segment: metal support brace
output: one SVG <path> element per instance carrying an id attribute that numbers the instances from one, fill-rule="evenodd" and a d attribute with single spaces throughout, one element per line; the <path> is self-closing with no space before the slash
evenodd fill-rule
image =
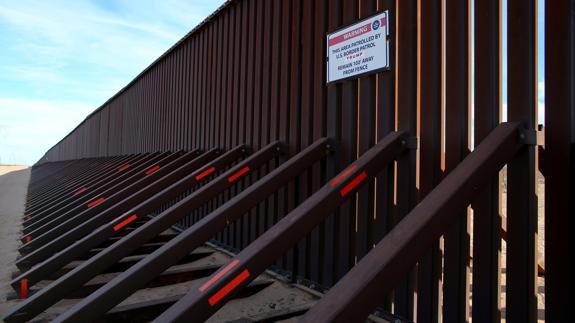
<path id="1" fill-rule="evenodd" d="M 419 148 L 419 138 L 415 136 L 410 136 L 412 137 L 407 137 L 401 141 L 402 144 L 405 149 L 414 150 L 418 150 Z"/>
<path id="2" fill-rule="evenodd" d="M 533 129 L 521 129 L 519 134 L 520 142 L 521 144 L 533 146 L 543 146 L 544 144 L 544 135 L 542 131 L 540 131 Z"/>

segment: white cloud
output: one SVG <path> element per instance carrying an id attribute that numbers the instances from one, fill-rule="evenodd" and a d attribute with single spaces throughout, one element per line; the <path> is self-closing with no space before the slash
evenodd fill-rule
<path id="1" fill-rule="evenodd" d="M 537 109 L 537 123 L 540 124 L 544 124 L 544 118 L 545 104 L 541 100 L 538 102 Z M 508 117 L 508 107 L 507 103 L 503 103 L 502 106 L 502 122 L 506 122 Z"/>
<path id="2" fill-rule="evenodd" d="M 33 163 L 42 156 L 44 152 L 67 134 L 93 110 L 93 106 L 81 102 L 65 101 L 50 101 L 7 98 L 0 98 L 0 142 L 0 158 L 5 161 L 7 156 L 13 157 L 11 163 Z M 21 152 L 17 156 L 10 150 L 17 146 Z M 27 147 L 35 148 L 30 151 L 25 151 Z"/>
<path id="3" fill-rule="evenodd" d="M 181 29 L 191 29 L 192 26 L 174 26 L 163 20 L 153 20 L 123 19 L 116 14 L 103 11 L 89 2 L 85 1 L 68 2 L 64 5 L 58 5 L 58 2 L 34 1 L 15 1 L 0 6 L 0 19 L 9 26 L 14 34 L 16 41 L 13 45 L 22 55 L 48 65 L 68 65 L 74 62 L 82 62 L 108 68 L 120 68 L 128 66 L 137 66 L 140 70 L 186 33 Z"/>
<path id="4" fill-rule="evenodd" d="M 224 1 L 204 0 L 168 0 L 160 2 L 147 0 L 140 1 L 130 0 L 103 1 L 93 0 L 66 1 L 20 0 L 16 1 L 0 1 L 0 38 L 2 42 L 0 53 L 0 162 L 33 163 L 47 150 L 74 128 L 92 111 L 121 89 L 139 73 L 207 16 Z"/>
<path id="5" fill-rule="evenodd" d="M 543 102 L 539 102 L 538 105 L 538 124 L 545 124 L 545 103 Z"/>

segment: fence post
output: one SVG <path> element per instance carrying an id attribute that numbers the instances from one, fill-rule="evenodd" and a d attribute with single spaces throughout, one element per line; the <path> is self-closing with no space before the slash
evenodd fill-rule
<path id="1" fill-rule="evenodd" d="M 545 316 L 546 322 L 563 322 L 571 319 L 572 290 L 566 286 L 573 286 L 572 269 L 566 262 L 573 256 L 570 247 L 573 243 L 572 226 L 570 219 L 575 212 L 575 151 L 575 99 L 574 94 L 575 77 L 574 72 L 575 0 L 547 0 L 545 4 L 545 104 L 546 140 L 544 157 L 547 167 L 545 174 L 546 185 L 545 200 Z"/>

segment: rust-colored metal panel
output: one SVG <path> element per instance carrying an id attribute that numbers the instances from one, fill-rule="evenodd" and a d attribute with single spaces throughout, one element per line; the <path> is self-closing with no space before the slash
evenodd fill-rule
<path id="1" fill-rule="evenodd" d="M 330 286 L 337 280 L 339 250 L 338 247 L 340 243 L 339 238 L 339 222 L 340 214 L 338 209 L 325 221 L 325 246 L 324 253 L 325 261 L 323 270 L 325 274 L 325 286 Z M 341 134 L 341 129 L 339 126 L 341 118 L 341 107 L 340 102 L 341 84 L 334 83 L 327 86 L 326 91 L 326 135 L 339 142 Z M 327 15 L 326 19 L 327 27 L 327 31 L 330 32 L 338 28 L 341 23 L 341 2 L 338 0 L 327 2 Z M 326 163 L 326 177 L 333 178 L 341 167 L 336 157 L 330 157 Z"/>
<path id="2" fill-rule="evenodd" d="M 258 91 L 257 76 L 258 72 L 261 68 L 259 61 L 261 57 L 261 45 L 259 44 L 260 32 L 259 28 L 262 16 L 258 13 L 259 9 L 259 1 L 255 0 L 249 1 L 248 20 L 248 31 L 247 56 L 246 83 L 246 102 L 245 106 L 246 112 L 246 131 L 245 135 L 246 141 L 257 145 L 257 141 L 255 137 L 256 130 L 258 123 L 256 100 L 256 91 Z M 256 236 L 258 204 L 244 215 L 244 220 L 242 229 L 243 243 L 248 244 Z M 254 175 L 253 173 L 248 176 L 244 177 L 242 183 L 246 187 L 251 184 Z"/>
<path id="3" fill-rule="evenodd" d="M 172 62 L 171 62 L 170 81 L 170 88 L 168 100 L 169 108 L 169 118 L 168 137 L 168 146 L 171 151 L 173 151 L 176 149 L 177 141 L 178 121 L 178 111 L 180 104 L 179 105 L 178 86 L 180 84 L 179 77 L 180 72 L 179 63 L 180 53 L 181 47 L 175 51 L 171 58 Z"/>
<path id="4" fill-rule="evenodd" d="M 300 110 L 298 118 L 298 127 L 294 129 L 299 130 L 300 135 L 297 144 L 298 149 L 307 147 L 309 143 L 312 131 L 313 113 L 312 109 L 313 91 L 312 85 L 314 77 L 312 65 L 313 47 L 313 1 L 303 1 L 300 6 L 301 13 L 300 18 L 301 27 L 300 41 L 301 47 L 298 49 L 301 61 L 299 70 L 301 81 Z M 310 257 L 309 259 L 311 237 L 308 235 L 300 240 L 296 247 L 298 260 L 297 258 L 296 278 L 300 278 L 309 277 L 309 269 Z M 310 194 L 310 181 L 312 174 L 308 169 L 299 176 L 299 183 L 296 181 L 297 196 L 298 204 L 305 200 Z"/>
<path id="5" fill-rule="evenodd" d="M 279 44 L 281 49 L 279 55 L 279 66 L 281 67 L 279 73 L 279 90 L 278 123 L 279 127 L 277 137 L 283 142 L 287 144 L 288 140 L 289 122 L 288 124 L 289 98 L 288 94 L 290 90 L 289 76 L 290 66 L 289 58 L 290 56 L 290 35 L 291 9 L 289 0 L 281 0 L 280 19 L 279 23 L 280 29 L 279 33 L 280 39 Z M 278 201 L 278 208 L 276 220 L 284 216 L 287 211 L 287 191 L 283 188 L 277 191 Z M 284 268 L 287 266 L 287 255 L 284 255 L 277 264 Z M 281 156 L 280 158 L 281 163 L 285 161 Z"/>
<path id="6" fill-rule="evenodd" d="M 500 262 L 501 242 L 500 233 L 501 223 L 499 199 L 499 179 L 495 178 L 480 192 L 472 204 L 473 212 L 473 282 L 472 286 L 473 304 L 472 310 L 473 321 L 480 322 L 500 321 Z M 475 49 L 474 94 L 474 143 L 476 147 L 500 122 L 501 90 L 501 1 L 497 0 L 475 1 L 474 16 L 475 23 L 480 21 L 484 23 L 484 28 L 474 28 Z"/>
<path id="7" fill-rule="evenodd" d="M 537 322 L 537 269 L 536 249 L 537 215 L 536 168 L 536 145 L 526 145 L 508 165 L 507 191 L 507 221 L 506 302 L 506 319 L 510 322 Z M 525 129 L 533 131 L 537 130 L 537 50 L 536 46 L 537 0 L 508 0 L 508 38 L 507 55 L 513 61 L 508 66 L 508 118 L 510 122 L 520 122 Z"/>
<path id="8" fill-rule="evenodd" d="M 407 132 L 410 137 L 415 137 L 417 133 L 417 54 L 417 0 L 406 0 L 397 2 L 397 56 L 396 60 L 397 98 L 397 126 L 398 130 Z M 397 160 L 396 196 L 397 200 L 397 216 L 395 220 L 395 225 L 409 212 L 416 202 L 416 150 L 412 150 Z M 414 290 L 414 273 L 409 273 L 405 279 L 395 291 L 394 296 L 395 313 L 413 320 Z"/>
<path id="9" fill-rule="evenodd" d="M 279 100 L 280 96 L 280 60 L 281 54 L 280 50 L 281 38 L 281 1 L 269 2 L 267 7 L 271 7 L 270 18 L 271 19 L 270 34 L 271 38 L 269 46 L 271 46 L 270 67 L 270 77 L 269 81 L 270 87 L 270 94 L 269 109 L 270 113 L 269 126 L 269 137 L 270 141 L 279 139 L 279 110 L 280 104 Z M 275 193 L 269 200 L 268 226 L 276 222 L 279 214 L 279 194 Z M 277 166 L 278 160 L 277 158 L 268 163 L 268 168 L 271 170 Z M 281 264 L 279 258 L 275 265 Z"/>
<path id="10" fill-rule="evenodd" d="M 572 267 L 567 264 L 573 252 L 572 216 L 575 212 L 575 99 L 573 94 L 575 86 L 575 46 L 575 17 L 573 13 L 575 4 L 573 0 L 545 1 L 545 106 L 549 108 L 545 109 L 545 163 L 550 166 L 545 172 L 546 187 L 545 194 L 545 310 L 545 318 L 549 323 L 572 320 L 573 291 L 565 286 L 573 286 Z"/>
<path id="11" fill-rule="evenodd" d="M 445 123 L 444 127 L 445 153 L 445 174 L 449 174 L 469 153 L 469 114 L 471 93 L 470 88 L 470 21 L 470 1 L 448 0 L 445 3 L 445 38 Z M 470 247 L 467 210 L 465 211 L 444 234 L 444 267 L 443 290 L 443 318 L 445 322 L 459 322 L 466 321 L 469 316 L 469 252 Z"/>
<path id="12" fill-rule="evenodd" d="M 419 16 L 420 32 L 420 57 L 419 62 L 420 66 L 419 115 L 419 187 L 418 200 L 422 200 L 442 179 L 441 159 L 442 151 L 442 25 L 442 1 L 426 0 L 428 1 L 420 1 L 420 11 L 426 13 Z M 441 274 L 442 258 L 439 241 L 436 241 L 419 261 L 417 276 L 417 322 L 438 322 L 440 286 L 439 282 Z"/>
<path id="13" fill-rule="evenodd" d="M 213 94 L 214 100 L 214 131 L 213 146 L 221 147 L 225 147 L 220 139 L 222 136 L 222 128 L 226 125 L 222 121 L 221 116 L 223 108 L 222 100 L 224 96 L 225 92 L 223 88 L 223 84 L 225 81 L 222 71 L 224 67 L 223 54 L 222 52 L 223 48 L 223 41 L 224 37 L 223 30 L 223 16 L 220 16 L 216 21 L 218 27 L 216 36 L 218 47 L 217 46 L 216 70 L 215 89 Z"/>
<path id="14" fill-rule="evenodd" d="M 191 145 L 189 146 L 199 149 L 198 132 L 197 120 L 198 120 L 199 85 L 199 75 L 201 66 L 199 62 L 199 35 L 196 35 L 193 39 L 192 63 L 193 67 L 192 78 L 192 86 L 193 99 L 191 105 L 192 112 L 191 117 L 189 121 L 189 127 L 191 128 L 190 137 Z"/>
<path id="15" fill-rule="evenodd" d="M 216 76 L 215 74 L 216 64 L 217 47 L 216 24 L 215 21 L 208 26 L 208 32 L 207 59 L 208 65 L 206 81 L 207 85 L 205 110 L 206 109 L 206 119 L 204 126 L 208 128 L 205 129 L 205 137 L 204 141 L 207 147 L 213 147 L 214 143 L 213 132 L 215 128 L 214 119 L 214 84 Z"/>
<path id="16" fill-rule="evenodd" d="M 191 119 L 193 107 L 192 106 L 192 98 L 194 94 L 192 90 L 193 88 L 193 74 L 194 68 L 193 64 L 192 55 L 193 45 L 191 40 L 186 40 L 186 52 L 185 56 L 186 66 L 184 77 L 186 81 L 183 90 L 186 97 L 184 103 L 184 108 L 185 114 L 182 121 L 183 125 L 183 129 L 180 130 L 183 132 L 183 143 L 184 141 L 183 149 L 188 150 L 192 150 L 191 135 L 192 130 L 191 125 Z"/>
<path id="17" fill-rule="evenodd" d="M 264 15 L 265 11 L 266 1 L 257 1 L 256 14 L 258 18 L 256 22 L 256 40 L 255 45 L 256 55 L 255 59 L 254 94 L 254 127 L 252 145 L 258 149 L 265 140 L 264 134 L 270 128 L 264 128 L 265 118 L 264 111 L 264 107 L 262 106 L 264 93 L 268 90 L 268 87 L 262 87 L 262 81 L 266 72 L 264 64 L 264 59 L 267 52 L 264 45 L 266 22 L 269 17 Z M 251 227 L 253 240 L 264 232 L 265 219 L 267 215 L 267 199 L 260 202 L 256 208 L 252 212 L 252 223 Z M 250 183 L 252 183 L 259 178 L 259 172 L 254 172 L 251 176 Z"/>
<path id="18" fill-rule="evenodd" d="M 395 181 L 395 165 L 387 165 L 376 178 L 375 209 L 375 218 L 373 228 L 373 232 L 374 243 L 378 242 L 392 227 L 392 215 L 395 209 L 394 195 L 395 191 L 394 185 Z M 396 110 L 396 101 L 395 76 L 393 71 L 395 70 L 395 64 L 391 64 L 392 68 L 391 72 L 378 73 L 377 84 L 377 107 L 376 114 L 377 118 L 376 125 L 377 143 L 388 134 L 395 130 Z M 396 9 L 395 11 L 396 1 L 392 0 L 378 0 L 378 11 L 389 10 L 389 54 L 389 58 L 390 62 L 395 62 L 396 35 Z M 391 312 L 391 295 L 378 295 L 382 308 Z"/>
<path id="19" fill-rule="evenodd" d="M 358 92 L 359 94 L 357 112 L 358 123 L 357 132 L 357 141 L 358 145 L 356 154 L 358 158 L 371 148 L 375 144 L 376 110 L 376 90 L 377 74 L 361 77 L 358 83 Z M 357 230 L 355 237 L 356 242 L 355 249 L 357 260 L 360 260 L 374 244 L 372 231 L 374 210 L 374 193 L 375 187 L 373 182 L 369 182 L 357 193 L 357 212 L 356 216 Z M 377 7 L 377 0 L 359 0 L 359 7 L 360 9 L 358 19 L 363 19 L 376 13 Z"/>
<path id="20" fill-rule="evenodd" d="M 324 89 L 326 70 L 323 63 L 326 50 L 325 35 L 327 31 L 327 1 L 323 0 L 316 0 L 312 9 L 314 14 L 312 19 L 314 23 L 313 32 L 313 60 L 312 67 L 314 79 L 312 83 L 313 89 L 313 96 L 311 106 L 313 113 L 313 117 L 311 139 L 312 142 L 326 136 L 326 108 L 325 99 L 326 93 Z M 324 265 L 327 261 L 327 257 L 324 244 L 325 240 L 325 221 L 321 221 L 323 222 L 311 232 L 310 252 L 310 272 L 309 279 L 326 287 Z M 316 192 L 326 180 L 326 163 L 318 163 L 313 166 L 311 172 L 312 175 L 311 192 Z"/>
<path id="21" fill-rule="evenodd" d="M 260 147 L 270 141 L 271 124 L 270 115 L 270 97 L 272 89 L 270 82 L 272 70 L 270 63 L 271 57 L 272 13 L 274 2 L 268 1 L 263 1 L 262 18 L 263 19 L 262 26 L 263 31 L 262 36 L 262 73 L 260 82 L 261 92 L 260 110 L 261 116 L 261 137 L 259 143 Z M 258 229 L 259 235 L 267 230 L 273 222 L 274 208 L 274 202 L 275 195 L 271 196 L 266 201 L 260 204 L 260 216 Z M 267 163 L 262 169 L 257 171 L 257 176 L 260 177 L 264 175 L 266 171 L 269 171 L 270 163 Z"/>
<path id="22" fill-rule="evenodd" d="M 341 123 L 338 125 L 341 129 L 339 160 L 341 167 L 345 167 L 357 158 L 356 142 L 357 128 L 357 80 L 348 80 L 341 83 Z M 355 239 L 356 203 L 355 199 L 350 199 L 340 207 L 339 221 L 338 225 L 339 229 L 338 236 L 340 243 L 338 247 L 338 278 L 344 275 L 354 263 L 355 253 Z M 341 0 L 341 22 L 340 27 L 350 24 L 357 20 L 358 14 L 358 5 L 357 0 Z"/>
<path id="23" fill-rule="evenodd" d="M 301 109 L 301 44 L 301 0 L 292 0 L 290 4 L 291 14 L 289 22 L 290 26 L 288 36 L 291 37 L 289 50 L 290 72 L 289 80 L 290 84 L 290 91 L 288 92 L 289 104 L 288 116 L 286 120 L 288 122 L 288 156 L 296 155 L 299 147 L 300 129 L 301 125 L 300 121 Z M 287 188 L 287 203 L 286 214 L 294 209 L 298 203 L 298 191 L 300 183 L 300 178 L 298 177 L 288 183 Z M 287 253 L 287 268 L 292 274 L 292 281 L 296 279 L 298 267 L 298 255 L 299 249 L 295 247 Z"/>

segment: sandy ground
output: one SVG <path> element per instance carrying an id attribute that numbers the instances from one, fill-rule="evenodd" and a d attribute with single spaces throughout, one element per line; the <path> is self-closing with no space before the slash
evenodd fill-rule
<path id="1" fill-rule="evenodd" d="M 20 229 L 26 194 L 31 169 L 27 166 L 8 166 L 0 165 L 0 314 L 2 314 L 11 307 L 14 301 L 6 302 L 6 295 L 12 290 L 9 285 L 11 278 L 11 273 L 16 270 L 14 263 L 17 256 L 17 248 L 19 244 Z"/>
<path id="2" fill-rule="evenodd" d="M 537 178 L 537 194 L 538 198 L 537 203 L 538 210 L 537 231 L 536 243 L 538 250 L 538 256 L 541 262 L 544 268 L 544 242 L 545 232 L 544 224 L 545 216 L 544 212 L 545 206 L 544 200 L 545 186 L 545 179 L 539 172 Z M 506 310 L 506 293 L 505 289 L 506 285 L 506 263 L 507 249 L 506 242 L 502 239 L 501 252 L 501 263 L 500 280 L 501 288 L 500 301 L 502 322 L 506 322 L 505 318 Z M 545 280 L 542 276 L 536 279 L 537 289 L 537 316 L 538 322 L 545 322 L 544 314 L 545 308 L 545 292 L 544 294 Z M 501 214 L 506 216 L 507 212 L 507 194 L 506 167 L 501 171 L 503 184 L 500 194 L 500 206 Z M 469 312 L 471 313 L 472 304 L 471 299 L 472 296 L 470 292 L 469 305 Z M 470 231 L 473 231 L 473 225 L 470 221 Z M 473 238 L 471 238 L 471 247 L 473 244 Z M 470 275 L 469 281 L 472 281 L 472 275 Z"/>
<path id="3" fill-rule="evenodd" d="M 9 284 L 12 272 L 16 271 L 14 264 L 16 258 L 19 241 L 21 221 L 24 207 L 26 192 L 30 174 L 30 169 L 26 166 L 0 166 L 0 315 L 6 312 L 16 301 L 6 301 L 6 294 L 13 292 Z M 257 315 L 277 307 L 299 305 L 315 301 L 313 296 L 301 292 L 286 284 L 277 281 L 264 291 L 246 299 L 232 301 L 214 315 L 210 321 L 216 322 L 225 321 L 233 318 Z M 185 283 L 157 288 L 140 290 L 122 303 L 124 305 L 175 295 L 185 294 L 192 286 L 197 284 L 198 280 Z M 543 255 L 544 227 L 544 181 L 542 177 L 538 177 L 539 212 L 538 227 L 538 246 L 542 257 Z M 538 315 L 539 322 L 544 322 L 544 278 L 538 278 Z M 506 246 L 503 242 L 502 249 L 502 264 L 501 281 L 503 288 L 501 296 L 502 314 L 505 315 L 505 290 L 506 266 L 505 262 Z M 199 261 L 195 266 L 207 260 L 210 264 L 223 263 L 230 257 L 217 252 L 213 257 Z M 54 307 L 57 314 L 77 302 L 76 300 L 64 300 Z M 502 214 L 506 214 L 506 190 L 504 185 L 502 192 L 502 203 L 501 208 Z M 49 317 L 55 315 L 49 311 L 45 314 Z M 283 305 L 286 295 L 288 296 L 287 302 Z M 268 279 L 272 277 L 262 276 Z"/>

